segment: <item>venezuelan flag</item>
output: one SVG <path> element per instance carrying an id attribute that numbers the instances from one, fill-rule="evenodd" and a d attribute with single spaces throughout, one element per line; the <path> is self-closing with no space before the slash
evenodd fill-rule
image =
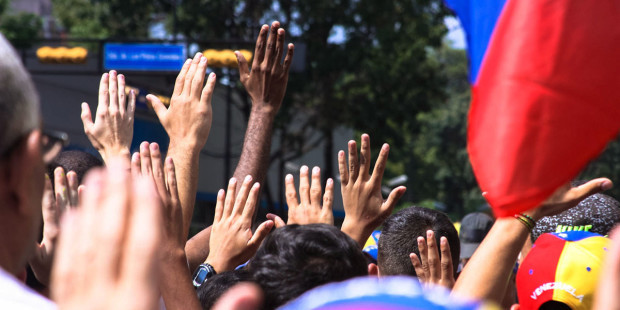
<path id="1" fill-rule="evenodd" d="M 620 128 L 620 28 L 618 22 L 620 15 L 620 2 L 611 0 L 592 1 L 576 0 L 446 0 L 447 4 L 456 12 L 466 32 L 470 62 L 470 81 L 472 85 L 472 100 L 468 120 L 468 150 L 475 175 L 482 190 L 497 216 L 509 216 L 537 206 L 562 185 L 574 178 L 587 163 L 601 153 L 609 141 L 618 135 Z"/>

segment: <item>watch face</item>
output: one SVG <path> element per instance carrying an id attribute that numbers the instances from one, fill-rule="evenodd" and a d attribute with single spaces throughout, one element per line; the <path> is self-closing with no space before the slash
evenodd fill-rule
<path id="1" fill-rule="evenodd" d="M 193 279 L 193 285 L 196 287 L 200 287 L 205 281 L 206 280 L 209 273 L 209 271 L 204 266 L 200 266 L 196 272 Z"/>

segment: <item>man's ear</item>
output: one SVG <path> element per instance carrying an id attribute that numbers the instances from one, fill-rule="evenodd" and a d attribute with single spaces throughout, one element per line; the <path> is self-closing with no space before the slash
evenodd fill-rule
<path id="1" fill-rule="evenodd" d="M 368 264 L 368 275 L 371 276 L 379 276 L 378 266 L 376 264 L 372 263 Z"/>
<path id="2" fill-rule="evenodd" d="M 29 207 L 29 201 L 33 200 L 40 201 L 42 193 L 34 192 L 40 185 L 36 178 L 43 180 L 43 165 L 41 151 L 41 134 L 39 130 L 34 130 L 25 137 L 16 147 L 6 159 L 1 169 L 3 181 L 6 187 L 3 191 L 3 196 L 9 206 L 18 208 L 17 212 L 29 214 L 33 212 Z"/>
<path id="3" fill-rule="evenodd" d="M 510 309 L 511 310 L 520 310 L 520 305 L 518 304 L 513 304 Z"/>

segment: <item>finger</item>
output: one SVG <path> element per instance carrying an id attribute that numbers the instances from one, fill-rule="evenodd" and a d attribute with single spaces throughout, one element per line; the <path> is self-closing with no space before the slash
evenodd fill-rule
<path id="1" fill-rule="evenodd" d="M 141 166 L 140 153 L 138 152 L 134 152 L 131 159 L 131 172 L 132 176 L 136 177 L 140 175 L 141 175 Z"/>
<path id="2" fill-rule="evenodd" d="M 118 85 L 118 107 L 121 114 L 122 115 L 124 115 L 126 110 L 126 100 L 125 77 L 123 74 L 119 74 L 117 79 Z"/>
<path id="3" fill-rule="evenodd" d="M 277 39 L 275 49 L 275 54 L 276 52 L 274 66 L 280 66 L 284 52 L 284 50 L 285 30 L 281 28 L 277 30 Z"/>
<path id="4" fill-rule="evenodd" d="M 248 63 L 244 56 L 239 51 L 235 51 L 235 54 L 237 59 L 240 77 L 241 82 L 244 84 L 247 79 L 249 75 L 249 70 Z"/>
<path id="5" fill-rule="evenodd" d="M 271 26 L 266 48 L 265 59 L 262 63 L 265 63 L 268 70 L 271 70 L 276 61 L 275 57 L 276 53 L 275 49 L 277 38 L 277 33 L 280 26 L 279 22 L 274 21 Z"/>
<path id="6" fill-rule="evenodd" d="M 588 182 L 577 187 L 571 188 L 568 196 L 570 201 L 575 205 L 584 199 L 590 196 L 595 194 L 612 188 L 613 186 L 612 181 L 606 178 L 598 178 Z"/>
<path id="7" fill-rule="evenodd" d="M 60 212 L 65 211 L 63 210 L 69 206 L 69 200 L 67 186 L 67 181 L 64 169 L 61 167 L 57 167 L 54 171 L 54 187 L 56 200 L 56 204 Z"/>
<path id="8" fill-rule="evenodd" d="M 165 161 L 166 178 L 166 182 L 168 189 L 170 200 L 171 206 L 175 207 L 176 206 L 181 207 L 178 191 L 178 186 L 176 178 L 176 169 L 174 163 L 173 158 L 167 157 Z"/>
<path id="9" fill-rule="evenodd" d="M 448 279 L 453 280 L 454 274 L 453 269 L 453 265 L 450 247 L 447 238 L 443 235 L 440 240 L 441 260 L 441 279 Z"/>
<path id="10" fill-rule="evenodd" d="M 203 88 L 204 80 L 207 68 L 207 57 L 201 57 L 199 62 L 195 73 L 191 82 L 190 93 L 193 97 L 199 98 L 200 95 Z"/>
<path id="11" fill-rule="evenodd" d="M 156 188 L 162 201 L 166 204 L 170 201 L 167 200 L 169 199 L 167 191 L 166 186 L 163 164 L 161 153 L 159 147 L 157 143 L 150 143 L 149 148 L 152 167 L 153 178 L 155 182 Z"/>
<path id="12" fill-rule="evenodd" d="M 115 112 L 119 110 L 119 99 L 117 73 L 115 70 L 111 70 L 109 76 L 109 108 L 110 110 Z"/>
<path id="13" fill-rule="evenodd" d="M 439 254 L 434 232 L 432 230 L 428 230 L 426 233 L 427 252 L 428 258 L 428 265 L 430 272 L 430 279 L 433 281 L 438 281 L 441 277 L 441 272 Z"/>
<path id="14" fill-rule="evenodd" d="M 216 83 L 216 75 L 215 73 L 211 73 L 208 78 L 207 82 L 202 91 L 201 97 L 201 103 L 204 105 L 210 105 L 211 103 L 212 97 Z"/>
<path id="15" fill-rule="evenodd" d="M 312 171 L 310 191 L 310 198 L 311 204 L 315 206 L 320 208 L 321 204 L 321 196 L 322 192 L 320 174 L 320 168 L 318 167 L 314 167 Z"/>
<path id="16" fill-rule="evenodd" d="M 325 193 L 324 193 L 323 197 L 323 201 L 322 212 L 326 215 L 331 215 L 332 217 L 332 224 L 333 222 L 333 213 L 332 209 L 333 203 L 333 194 L 334 196 L 333 190 L 334 184 L 333 179 L 329 178 L 326 183 Z"/>
<path id="17" fill-rule="evenodd" d="M 366 134 L 362 134 L 361 139 L 361 148 L 359 160 L 360 165 L 359 168 L 360 177 L 365 181 L 369 179 L 370 155 L 370 145 L 369 136 Z"/>
<path id="18" fill-rule="evenodd" d="M 168 110 L 164 104 L 163 104 L 159 98 L 149 93 L 146 97 L 147 100 L 151 105 L 161 123 L 164 120 L 166 113 Z"/>
<path id="19" fill-rule="evenodd" d="M 97 116 L 104 115 L 108 112 L 107 111 L 109 104 L 109 75 L 108 73 L 104 73 L 100 81 L 99 92 L 99 96 L 97 110 Z"/>
<path id="20" fill-rule="evenodd" d="M 93 126 L 93 122 L 91 112 L 88 103 L 84 102 L 83 102 L 81 106 L 81 117 L 84 129 L 84 131 L 88 136 L 90 132 L 90 128 Z"/>
<path id="21" fill-rule="evenodd" d="M 310 204 L 310 187 L 308 173 L 309 168 L 305 165 L 301 167 L 300 172 L 300 183 L 299 188 L 300 202 L 302 206 L 309 206 Z"/>
<path id="22" fill-rule="evenodd" d="M 126 113 L 126 118 L 128 122 L 132 123 L 134 118 L 136 103 L 136 99 L 135 92 L 132 88 L 129 93 L 129 99 L 127 104 Z M 165 105 L 164 108 L 165 110 Z"/>
<path id="23" fill-rule="evenodd" d="M 186 60 L 179 73 L 175 82 L 175 84 L 173 92 L 173 96 L 177 96 L 181 94 L 183 90 L 185 81 L 185 78 L 190 67 L 192 62 L 192 58 Z"/>
<path id="24" fill-rule="evenodd" d="M 428 250 L 426 246 L 426 241 L 423 236 L 422 238 L 420 235 L 417 239 L 419 254 L 422 267 L 422 274 L 426 281 L 428 281 L 430 277 L 430 271 L 428 263 Z M 420 273 L 418 273 L 418 278 L 420 275 Z"/>
<path id="25" fill-rule="evenodd" d="M 341 182 L 342 185 L 346 186 L 348 183 L 349 178 L 348 176 L 348 172 L 347 165 L 345 157 L 345 152 L 341 150 L 338 153 L 338 161 L 339 171 Z"/>
<path id="26" fill-rule="evenodd" d="M 186 76 L 185 75 L 185 80 L 182 92 L 182 94 L 191 95 L 191 89 L 192 85 L 191 85 L 195 74 L 198 68 L 198 66 L 202 57 L 202 53 L 198 52 L 192 60 L 191 64 Z"/>
<path id="27" fill-rule="evenodd" d="M 253 250 L 251 251 L 256 251 L 262 242 L 267 236 L 271 230 L 274 226 L 274 222 L 269 220 L 268 220 L 259 225 L 259 226 L 254 233 L 251 238 L 248 242 L 248 246 Z"/>
<path id="28" fill-rule="evenodd" d="M 56 211 L 55 196 L 54 190 L 50 178 L 46 172 L 45 177 L 44 189 L 42 199 L 42 207 L 43 219 L 44 221 L 48 218 L 47 214 L 53 215 Z"/>
<path id="29" fill-rule="evenodd" d="M 225 191 L 221 188 L 218 192 L 217 197 L 217 201 L 215 210 L 214 221 L 213 223 L 215 224 L 220 222 L 222 218 L 225 201 Z"/>
<path id="30" fill-rule="evenodd" d="M 349 162 L 349 182 L 354 182 L 357 180 L 359 171 L 359 166 L 357 158 L 357 150 L 356 143 L 354 140 L 350 140 L 348 144 Z"/>
<path id="31" fill-rule="evenodd" d="M 69 206 L 72 207 L 77 207 L 78 203 L 78 189 L 79 185 L 77 173 L 73 171 L 70 171 L 67 175 L 68 196 L 69 200 Z"/>
<path id="32" fill-rule="evenodd" d="M 294 179 L 292 175 L 288 174 L 285 178 L 285 190 L 286 202 L 289 208 L 293 208 L 298 207 L 299 203 L 297 199 L 297 194 L 295 188 Z"/>
<path id="33" fill-rule="evenodd" d="M 283 67 L 285 76 L 288 76 L 288 74 L 290 67 L 291 66 L 294 54 L 294 45 L 291 43 L 289 43 L 288 46 L 288 50 L 286 56 L 284 60 L 284 67 Z"/>
<path id="34" fill-rule="evenodd" d="M 236 195 L 237 180 L 233 177 L 229 181 L 228 187 L 226 193 L 223 210 L 223 217 L 228 217 L 231 215 L 235 201 Z"/>
<path id="35" fill-rule="evenodd" d="M 80 204 L 83 199 L 85 189 L 86 189 L 85 185 L 82 185 L 78 186 L 78 205 Z"/>
<path id="36" fill-rule="evenodd" d="M 276 228 L 280 228 L 286 226 L 286 224 L 282 219 L 282 218 L 274 214 L 270 213 L 269 212 L 266 216 L 266 218 L 274 222 L 274 224 Z"/>
<path id="37" fill-rule="evenodd" d="M 256 183 L 254 183 L 251 189 L 244 208 L 243 212 L 242 217 L 251 221 L 254 215 L 258 200 L 260 192 L 260 185 L 257 181 Z"/>
<path id="38" fill-rule="evenodd" d="M 152 168 L 151 157 L 149 147 L 149 143 L 147 142 L 142 142 L 140 145 L 140 153 L 141 171 L 141 175 L 146 176 L 148 176 L 152 178 Z"/>
<path id="39" fill-rule="evenodd" d="M 387 199 L 383 204 L 381 208 L 381 212 L 384 213 L 391 214 L 392 211 L 395 206 L 406 191 L 406 187 L 402 186 L 400 186 L 392 190 Z"/>
<path id="40" fill-rule="evenodd" d="M 422 268 L 422 264 L 419 257 L 414 253 L 410 253 L 409 256 L 412 264 L 416 273 L 416 275 L 420 283 L 424 283 L 427 281 L 424 273 L 424 269 Z"/>
<path id="41" fill-rule="evenodd" d="M 371 182 L 377 187 L 381 187 L 382 180 L 384 173 L 388 157 L 389 151 L 389 145 L 387 144 L 383 144 L 376 162 L 371 178 Z"/>
<path id="42" fill-rule="evenodd" d="M 247 175 L 249 176 L 246 176 L 238 193 L 237 196 L 234 206 L 233 210 L 233 214 L 242 215 L 243 211 L 246 206 L 246 201 L 248 200 L 248 196 L 250 193 L 250 191 L 252 183 L 252 179 L 251 175 Z"/>
<path id="43" fill-rule="evenodd" d="M 254 70 L 259 68 L 261 63 L 262 63 L 265 56 L 265 49 L 267 41 L 267 38 L 269 27 L 268 25 L 263 25 L 260 30 L 256 43 L 252 68 L 252 70 Z"/>
<path id="44" fill-rule="evenodd" d="M 161 204 L 151 180 L 140 178 L 133 182 L 133 194 L 130 207 L 130 216 L 127 221 L 125 240 L 120 261 L 122 268 L 121 273 L 122 277 L 119 282 L 125 284 L 129 287 L 136 287 L 143 286 L 145 294 L 149 295 L 143 298 L 153 304 L 143 304 L 139 306 L 153 308 L 157 302 L 158 261 L 157 249 L 163 239 L 160 230 L 163 224 Z"/>

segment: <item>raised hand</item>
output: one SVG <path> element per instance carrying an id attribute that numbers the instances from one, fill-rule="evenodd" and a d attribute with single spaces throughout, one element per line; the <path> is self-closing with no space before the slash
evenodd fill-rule
<path id="1" fill-rule="evenodd" d="M 252 184 L 252 177 L 247 175 L 237 195 L 237 180 L 231 177 L 226 194 L 223 189 L 218 192 L 215 214 L 210 237 L 210 252 L 205 262 L 210 264 L 219 273 L 230 270 L 245 262 L 253 256 L 264 239 L 275 224 L 269 220 L 262 223 L 253 234 L 251 229 L 254 210 L 258 201 L 259 183 Z"/>
<path id="2" fill-rule="evenodd" d="M 399 200 L 407 189 L 403 186 L 396 187 L 384 201 L 381 191 L 381 183 L 387 160 L 389 149 L 389 144 L 383 144 L 371 177 L 369 173 L 370 165 L 370 143 L 368 134 L 363 134 L 361 138 L 362 142 L 360 158 L 357 157 L 356 141 L 349 141 L 348 145 L 349 161 L 349 167 L 347 167 L 344 151 L 338 152 L 338 159 L 341 182 L 341 188 L 345 213 L 345 218 L 341 229 L 359 243 L 361 248 L 374 229 L 380 225 L 391 213 L 398 200 Z"/>
<path id="3" fill-rule="evenodd" d="M 334 218 L 332 210 L 333 198 L 333 181 L 331 178 L 327 180 L 326 188 L 323 197 L 321 197 L 322 191 L 321 186 L 320 167 L 314 167 L 312 171 L 312 180 L 310 184 L 309 179 L 309 170 L 307 166 L 302 166 L 300 170 L 300 184 L 299 186 L 300 202 L 298 201 L 293 176 L 289 174 L 285 177 L 286 198 L 288 209 L 288 224 L 298 224 L 302 225 L 319 223 L 334 225 Z"/>
<path id="4" fill-rule="evenodd" d="M 435 233 L 428 229 L 426 239 L 420 235 L 417 240 L 420 257 L 414 253 L 410 253 L 410 259 L 416 273 L 418 279 L 424 286 L 441 285 L 451 290 L 455 283 L 455 281 L 450 246 L 446 237 L 442 236 L 440 239 L 440 245 L 441 257 L 440 259 L 435 237 Z"/>
<path id="5" fill-rule="evenodd" d="M 281 61 L 285 49 L 284 44 L 285 30 L 280 28 L 280 22 L 274 21 L 271 26 L 271 31 L 267 25 L 262 26 L 257 40 L 255 50 L 251 71 L 249 69 L 248 63 L 244 56 L 238 51 L 235 52 L 239 66 L 240 75 L 240 79 L 252 100 L 252 108 L 262 110 L 274 114 L 279 110 L 286 90 L 290 66 L 292 62 L 294 51 L 294 44 L 288 44 L 287 53 L 283 63 Z"/>
<path id="6" fill-rule="evenodd" d="M 113 159 L 109 164 L 107 170 L 90 172 L 86 180 L 86 190 L 78 208 L 70 211 L 64 216 L 52 276 L 51 295 L 61 309 L 84 309 L 85 305 L 91 309 L 155 309 L 158 304 L 158 284 L 159 272 L 157 251 L 161 238 L 160 228 L 162 224 L 160 200 L 152 181 L 141 178 L 134 178 L 127 172 L 126 164 Z"/>
<path id="7" fill-rule="evenodd" d="M 176 80 L 172 97 L 168 109 L 156 96 L 148 95 L 147 99 L 151 104 L 170 139 L 168 155 L 174 159 L 183 218 L 183 231 L 184 235 L 188 234 L 194 207 L 197 187 L 199 166 L 199 155 L 207 140 L 212 122 L 212 110 L 211 101 L 216 82 L 215 74 L 211 72 L 205 85 L 204 81 L 207 68 L 207 60 L 201 53 L 197 53 L 195 57 L 186 61 Z"/>
<path id="8" fill-rule="evenodd" d="M 130 154 L 129 150 L 133 136 L 133 132 L 135 105 L 136 98 L 132 89 L 128 101 L 126 97 L 125 86 L 125 77 L 113 70 L 108 73 L 104 73 L 100 81 L 99 94 L 99 100 L 97 108 L 95 121 L 93 122 L 90 108 L 87 102 L 82 103 L 82 110 L 81 117 L 86 135 L 95 149 L 99 152 L 106 163 L 111 157 L 118 156 L 123 156 L 128 159 Z"/>
<path id="9" fill-rule="evenodd" d="M 43 238 L 40 244 L 36 244 L 35 249 L 34 256 L 30 259 L 29 263 L 38 281 L 46 286 L 49 285 L 51 270 L 55 253 L 56 243 L 60 230 L 60 219 L 62 214 L 69 208 L 78 206 L 78 181 L 77 174 L 72 171 L 65 175 L 63 167 L 57 167 L 54 171 L 54 188 L 50 179 L 46 174 L 45 184 L 42 202 L 42 215 L 44 223 L 43 228 Z"/>
<path id="10" fill-rule="evenodd" d="M 204 83 L 205 75 L 207 68 L 207 58 L 198 52 L 193 59 L 188 59 L 183 66 L 176 80 L 172 97 L 168 108 L 155 96 L 151 94 L 147 95 L 147 99 L 151 104 L 157 116 L 170 138 L 170 145 L 182 143 L 200 149 L 203 147 L 207 140 L 210 131 L 212 120 L 212 110 L 211 101 L 216 79 L 215 73 L 211 73 L 208 78 L 205 86 Z"/>

